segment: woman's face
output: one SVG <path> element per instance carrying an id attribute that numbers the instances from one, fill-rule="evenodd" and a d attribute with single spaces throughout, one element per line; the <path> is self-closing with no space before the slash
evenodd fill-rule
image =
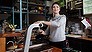
<path id="1" fill-rule="evenodd" d="M 54 14 L 58 14 L 60 10 L 60 6 L 57 4 L 55 4 L 52 6 L 52 10 Z"/>

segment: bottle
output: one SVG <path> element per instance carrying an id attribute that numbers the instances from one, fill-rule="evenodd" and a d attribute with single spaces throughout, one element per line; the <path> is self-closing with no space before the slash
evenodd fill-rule
<path id="1" fill-rule="evenodd" d="M 3 35 L 5 33 L 4 28 L 5 30 L 4 23 L 2 23 L 2 24 L 2 33 Z"/>
<path id="2" fill-rule="evenodd" d="M 0 33 L 2 33 L 2 26 L 0 24 Z"/>
<path id="3" fill-rule="evenodd" d="M 68 33 L 71 34 L 72 30 L 71 26 L 69 26 L 69 30 Z"/>
<path id="4" fill-rule="evenodd" d="M 67 26 L 66 28 L 65 32 L 66 30 L 66 36 L 68 34 L 69 28 Z"/>

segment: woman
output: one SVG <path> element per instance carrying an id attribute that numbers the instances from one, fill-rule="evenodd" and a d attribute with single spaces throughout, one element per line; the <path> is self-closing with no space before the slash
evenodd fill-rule
<path id="1" fill-rule="evenodd" d="M 66 40 L 65 32 L 66 20 L 66 16 L 65 15 L 61 15 L 59 14 L 60 10 L 60 7 L 58 3 L 57 2 L 53 3 L 51 9 L 52 7 L 53 17 L 50 21 L 38 21 L 35 23 L 42 23 L 48 25 L 47 29 L 45 31 L 41 30 L 40 29 L 41 34 L 45 35 L 49 35 L 49 39 L 50 45 L 55 46 L 62 49 L 66 48 L 66 44 L 65 40 Z"/>

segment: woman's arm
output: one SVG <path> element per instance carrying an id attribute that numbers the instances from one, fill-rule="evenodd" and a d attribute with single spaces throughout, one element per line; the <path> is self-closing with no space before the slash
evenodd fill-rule
<path id="1" fill-rule="evenodd" d="M 51 22 L 49 21 L 38 21 L 35 23 L 42 23 L 49 26 L 51 25 Z"/>

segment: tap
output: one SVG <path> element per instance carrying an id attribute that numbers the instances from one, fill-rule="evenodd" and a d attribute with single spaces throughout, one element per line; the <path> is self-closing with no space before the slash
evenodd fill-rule
<path id="1" fill-rule="evenodd" d="M 34 24 L 36 23 L 32 24 L 28 27 L 26 38 L 24 48 L 24 52 L 29 52 L 30 42 L 31 38 L 30 38 L 32 34 L 32 29 L 38 27 L 40 30 L 40 27 L 43 27 L 43 24 L 39 23 L 40 24 Z"/>
<path id="2" fill-rule="evenodd" d="M 7 44 L 12 43 L 14 47 L 14 42 L 13 41 L 9 41 L 8 43 L 7 41 Z"/>
<path id="3" fill-rule="evenodd" d="M 12 47 L 11 45 L 8 49 L 12 51 L 13 52 L 17 52 L 15 50 L 17 47 L 16 43 L 12 41 L 8 41 L 10 42 L 7 42 L 7 44 L 12 43 Z"/>

